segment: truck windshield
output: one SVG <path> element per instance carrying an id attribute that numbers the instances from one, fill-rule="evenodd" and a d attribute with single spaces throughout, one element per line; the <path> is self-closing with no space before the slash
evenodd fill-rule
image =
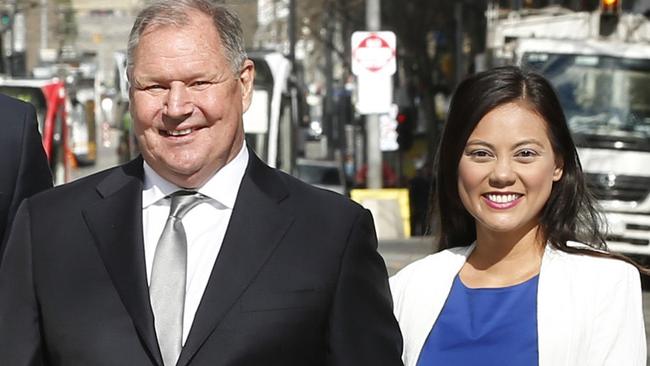
<path id="1" fill-rule="evenodd" d="M 521 65 L 536 70 L 548 78 L 555 87 L 577 144 L 583 146 L 629 150 L 650 150 L 648 142 L 650 138 L 650 60 L 634 59 L 606 56 L 541 53 L 525 53 Z"/>

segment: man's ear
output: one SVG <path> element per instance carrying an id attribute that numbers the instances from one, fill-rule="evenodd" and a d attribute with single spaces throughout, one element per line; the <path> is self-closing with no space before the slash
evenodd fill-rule
<path id="1" fill-rule="evenodd" d="M 239 74 L 239 81 L 241 86 L 242 98 L 242 112 L 246 112 L 250 105 L 252 100 L 253 90 L 255 71 L 255 67 L 253 61 L 247 58 L 244 62 Z"/>

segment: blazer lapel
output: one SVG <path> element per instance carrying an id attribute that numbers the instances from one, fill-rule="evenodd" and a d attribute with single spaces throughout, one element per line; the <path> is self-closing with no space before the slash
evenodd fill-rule
<path id="1" fill-rule="evenodd" d="M 576 355 L 575 350 L 579 348 L 579 340 L 574 335 L 575 327 L 571 326 L 576 323 L 576 304 L 580 303 L 580 299 L 575 299 L 580 293 L 575 291 L 571 278 L 570 271 L 580 271 L 566 262 L 566 254 L 553 248 L 550 243 L 547 242 L 542 261 L 539 277 L 537 300 L 537 316 L 539 365 L 571 365 L 577 362 L 571 358 Z"/>
<path id="2" fill-rule="evenodd" d="M 411 297 L 405 298 L 405 302 L 401 304 L 400 317 L 405 319 L 400 321 L 400 325 L 404 334 L 405 360 L 405 366 L 415 366 L 422 348 L 429 334 L 444 306 L 452 287 L 454 279 L 475 247 L 475 243 L 467 247 L 457 247 L 439 253 L 435 256 L 442 256 L 435 264 L 427 266 L 418 278 L 413 280 L 408 290 Z"/>
<path id="3" fill-rule="evenodd" d="M 182 366 L 187 364 L 252 281 L 276 247 L 293 221 L 292 217 L 280 209 L 279 202 L 287 196 L 286 188 L 275 171 L 265 165 L 251 152 L 247 171 L 244 176 L 222 246 L 214 266 L 187 340 L 184 346 L 177 365 Z"/>
<path id="4" fill-rule="evenodd" d="M 97 190 L 102 199 L 85 209 L 83 213 L 107 270 L 118 292 L 125 307 L 129 313 L 138 334 L 150 356 L 159 365 L 163 365 L 156 339 L 153 317 L 150 306 L 146 276 L 142 228 L 142 159 L 137 159 L 116 170 L 97 186 Z"/>

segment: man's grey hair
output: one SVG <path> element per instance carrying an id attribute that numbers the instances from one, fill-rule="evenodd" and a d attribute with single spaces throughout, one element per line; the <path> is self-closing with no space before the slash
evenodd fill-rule
<path id="1" fill-rule="evenodd" d="M 229 63 L 233 73 L 237 75 L 247 56 L 244 48 L 243 33 L 239 17 L 225 6 L 213 0 L 157 0 L 151 2 L 143 9 L 139 13 L 131 30 L 128 41 L 127 58 L 127 77 L 132 81 L 132 71 L 134 64 L 135 53 L 143 33 L 152 27 L 161 26 L 171 26 L 182 27 L 190 24 L 190 11 L 198 11 L 210 17 L 222 43 L 224 55 Z"/>

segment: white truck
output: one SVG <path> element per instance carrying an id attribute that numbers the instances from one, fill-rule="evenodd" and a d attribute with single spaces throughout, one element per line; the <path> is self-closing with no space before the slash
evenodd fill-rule
<path id="1" fill-rule="evenodd" d="M 492 6 L 487 10 L 488 26 L 486 49 L 490 65 L 517 64 L 525 68 L 534 69 L 546 76 L 556 88 L 576 143 L 588 184 L 599 202 L 607 222 L 607 244 L 611 250 L 650 260 L 650 21 L 641 14 L 620 13 L 620 0 L 604 0 L 601 9 L 591 12 L 575 12 L 558 7 L 533 10 L 504 11 Z M 610 6 L 609 11 L 605 12 L 603 6 Z"/>

